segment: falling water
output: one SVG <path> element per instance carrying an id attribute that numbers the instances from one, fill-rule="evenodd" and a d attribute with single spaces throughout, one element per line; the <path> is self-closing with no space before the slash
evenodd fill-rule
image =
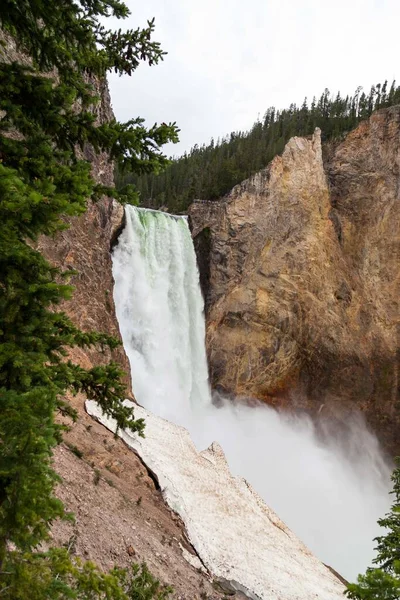
<path id="1" fill-rule="evenodd" d="M 286 523 L 319 558 L 350 579 L 370 565 L 373 555 L 373 538 L 380 533 L 376 522 L 388 509 L 390 503 L 388 494 L 390 471 L 382 455 L 376 438 L 366 427 L 361 418 L 355 419 L 349 433 L 344 436 L 327 435 L 322 443 L 311 420 L 306 416 L 289 417 L 262 405 L 253 408 L 219 398 L 218 408 L 212 403 L 208 382 L 203 306 L 195 254 L 186 218 L 128 206 L 126 210 L 126 226 L 113 253 L 114 293 L 117 315 L 126 351 L 130 360 L 133 390 L 138 401 L 156 414 L 186 427 L 200 450 L 216 439 L 223 447 L 232 471 L 246 478 Z"/>

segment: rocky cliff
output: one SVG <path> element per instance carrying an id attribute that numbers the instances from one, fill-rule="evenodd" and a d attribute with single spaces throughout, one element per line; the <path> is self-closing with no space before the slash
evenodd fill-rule
<path id="1" fill-rule="evenodd" d="M 70 228 L 52 238 L 44 237 L 40 240 L 39 248 L 50 261 L 63 269 L 72 268 L 78 273 L 72 277 L 71 282 L 75 289 L 72 302 L 66 302 L 62 307 L 79 327 L 86 331 L 91 330 L 103 331 L 120 339 L 120 334 L 114 308 L 112 268 L 110 250 L 115 236 L 123 218 L 123 207 L 110 198 L 104 197 L 96 203 L 88 201 L 88 210 L 82 217 L 72 219 Z M 73 349 L 73 357 L 87 368 L 107 361 L 111 358 L 120 364 L 127 374 L 130 366 L 122 346 L 117 350 L 103 354 L 94 349 Z M 85 147 L 84 158 L 91 162 L 93 176 L 98 182 L 108 186 L 113 186 L 113 166 L 106 154 L 95 154 L 91 147 Z M 102 123 L 113 117 L 107 81 L 92 81 L 101 100 L 95 108 L 98 122 Z M 130 382 L 128 374 L 125 380 L 130 394 Z"/>
<path id="2" fill-rule="evenodd" d="M 111 199 L 105 197 L 96 203 L 88 202 L 88 209 L 83 217 L 70 220 L 70 228 L 52 237 L 42 237 L 37 246 L 51 263 L 62 269 L 75 269 L 78 273 L 69 281 L 75 288 L 73 301 L 64 303 L 61 307 L 82 330 L 101 330 L 120 339 L 119 329 L 116 319 L 112 292 L 113 284 L 111 265 L 110 248 L 114 235 L 121 224 L 123 216 L 123 208 Z M 82 154 L 78 149 L 78 154 L 91 162 L 93 178 L 98 182 L 108 186 L 113 186 L 113 165 L 104 153 L 96 154 L 91 147 L 87 146 Z M 92 79 L 91 83 L 100 100 L 94 109 L 98 124 L 106 122 L 113 117 L 107 81 Z M 14 39 L 0 29 L 0 60 L 8 63 L 17 62 L 21 64 L 30 65 L 30 59 L 19 50 Z M 86 350 L 74 349 L 72 357 L 86 367 L 110 360 L 110 354 L 103 355 L 95 350 Z M 122 347 L 112 353 L 112 358 L 121 364 L 124 369 L 129 372 L 128 360 Z M 8 137 L 19 137 L 18 131 L 7 132 Z M 130 387 L 129 376 L 125 383 Z M 58 77 L 55 71 L 52 76 Z"/>
<path id="3" fill-rule="evenodd" d="M 274 159 L 267 168 L 236 187 L 226 197 L 214 202 L 194 202 L 189 211 L 200 268 L 207 313 L 207 342 L 212 386 L 227 393 L 260 399 L 276 406 L 305 408 L 310 411 L 343 417 L 348 410 L 361 409 L 391 452 L 400 452 L 399 371 L 400 339 L 399 335 L 400 183 L 400 106 L 376 112 L 368 121 L 362 123 L 340 143 L 322 148 L 319 129 L 311 139 L 294 138 L 289 141 L 282 155 Z"/>

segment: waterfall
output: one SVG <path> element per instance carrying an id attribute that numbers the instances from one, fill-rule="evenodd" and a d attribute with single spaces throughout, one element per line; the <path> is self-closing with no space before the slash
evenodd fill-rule
<path id="1" fill-rule="evenodd" d="M 189 414 L 203 405 L 209 405 L 211 400 L 208 383 L 207 361 L 204 343 L 205 327 L 203 312 L 203 300 L 200 292 L 196 258 L 186 217 L 174 217 L 160 212 L 127 206 L 126 211 L 126 226 L 113 257 L 114 291 L 117 315 L 125 347 L 130 363 L 134 393 L 139 402 L 158 415 L 184 425 Z"/>
<path id="2" fill-rule="evenodd" d="M 262 404 L 252 408 L 219 398 L 218 407 L 212 403 L 208 381 L 203 308 L 196 258 L 187 219 L 155 211 L 127 206 L 126 211 L 126 225 L 113 252 L 114 296 L 117 314 L 125 349 L 130 360 L 133 390 L 138 402 L 157 415 L 187 428 L 200 451 L 215 440 L 221 444 L 233 473 L 245 477 L 264 499 L 319 558 L 349 579 L 353 579 L 370 565 L 373 557 L 373 538 L 380 533 L 376 521 L 389 509 L 390 501 L 388 494 L 390 470 L 384 459 L 375 436 L 367 429 L 361 418 L 354 420 L 350 432 L 344 435 L 327 434 L 323 443 L 309 417 L 283 415 Z"/>

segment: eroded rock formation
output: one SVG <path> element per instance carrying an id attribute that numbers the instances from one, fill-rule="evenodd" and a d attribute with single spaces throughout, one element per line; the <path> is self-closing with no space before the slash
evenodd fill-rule
<path id="1" fill-rule="evenodd" d="M 73 302 L 64 302 L 61 307 L 82 330 L 101 330 L 120 339 L 119 329 L 116 319 L 112 292 L 113 286 L 110 251 L 110 246 L 116 231 L 121 224 L 123 216 L 123 208 L 111 199 L 105 197 L 96 203 L 88 202 L 88 210 L 82 217 L 69 220 L 71 227 L 53 237 L 43 237 L 39 240 L 38 247 L 49 261 L 63 270 L 74 269 L 78 272 L 69 282 L 75 287 Z M 98 182 L 108 186 L 113 186 L 113 165 L 105 153 L 96 154 L 89 145 L 83 153 L 78 149 L 76 153 L 91 162 L 93 178 Z M 93 108 L 98 124 L 104 123 L 112 119 L 113 115 L 107 81 L 93 78 L 89 81 L 100 100 Z M 0 60 L 7 63 L 16 62 L 26 65 L 30 64 L 30 58 L 21 52 L 14 39 L 0 29 Z M 108 361 L 111 357 L 109 353 L 103 354 L 94 349 L 83 350 L 75 348 L 71 354 L 74 359 L 85 367 L 89 367 Z M 128 360 L 122 347 L 112 352 L 112 358 L 121 364 L 124 369 L 129 372 Z M 6 136 L 18 138 L 20 134 L 16 131 L 8 131 Z M 57 72 L 53 71 L 52 76 L 57 80 Z M 125 382 L 130 386 L 129 376 Z"/>
<path id="2" fill-rule="evenodd" d="M 260 399 L 278 406 L 297 406 L 315 411 L 338 415 L 359 407 L 393 453 L 400 451 L 400 425 L 398 376 L 400 344 L 399 332 L 400 186 L 400 106 L 379 111 L 362 123 L 339 144 L 324 148 L 324 162 L 319 129 L 311 139 L 294 138 L 289 141 L 281 157 L 276 157 L 267 168 L 236 187 L 226 197 L 214 202 L 194 202 L 189 212 L 198 255 L 207 313 L 207 342 L 212 385 L 226 392 Z"/>

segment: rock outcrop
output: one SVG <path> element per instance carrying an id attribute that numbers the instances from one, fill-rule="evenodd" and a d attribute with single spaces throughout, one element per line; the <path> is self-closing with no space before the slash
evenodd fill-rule
<path id="1" fill-rule="evenodd" d="M 400 452 L 399 384 L 398 380 L 400 345 L 399 329 L 400 185 L 400 106 L 376 112 L 347 136 L 341 143 L 324 148 L 324 161 L 319 129 L 311 139 L 294 138 L 289 141 L 282 155 L 274 159 L 267 168 L 236 187 L 226 197 L 214 202 L 195 201 L 189 212 L 200 268 L 207 313 L 207 342 L 212 386 L 228 393 L 260 399 L 277 406 L 296 407 L 343 417 L 347 410 L 361 409 L 391 452 Z"/>
<path id="2" fill-rule="evenodd" d="M 40 237 L 38 248 L 50 262 L 62 270 L 73 269 L 78 273 L 69 280 L 75 288 L 73 300 L 62 304 L 61 308 L 71 317 L 74 323 L 84 330 L 101 330 L 120 339 L 119 327 L 116 318 L 112 291 L 113 284 L 110 248 L 115 234 L 123 219 L 123 207 L 111 199 L 104 197 L 97 203 L 88 202 L 88 210 L 82 217 L 69 220 L 70 228 L 52 237 Z M 92 174 L 96 181 L 107 186 L 113 186 L 113 165 L 106 153 L 97 153 L 87 144 L 83 153 L 78 149 L 76 153 L 91 162 Z M 111 358 L 120 363 L 124 370 L 129 374 L 129 364 L 122 346 L 111 354 L 107 353 L 103 354 L 95 349 L 74 349 L 71 354 L 72 358 L 87 368 L 106 361 Z M 92 109 L 98 124 L 104 123 L 114 118 L 107 81 L 91 78 L 90 83 L 100 100 Z M 0 29 L 0 58 L 2 62 L 10 63 L 15 62 L 29 66 L 31 63 L 30 58 L 23 54 L 13 38 Z M 17 131 L 6 132 L 8 137 L 16 137 L 20 135 Z M 130 381 L 127 375 L 126 384 L 130 389 Z M 50 74 L 57 80 L 57 71 Z"/>

